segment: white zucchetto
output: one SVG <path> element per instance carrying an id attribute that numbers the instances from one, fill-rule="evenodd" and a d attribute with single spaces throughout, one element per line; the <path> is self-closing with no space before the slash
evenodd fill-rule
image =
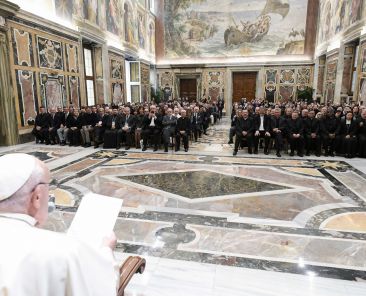
<path id="1" fill-rule="evenodd" d="M 2 201 L 9 198 L 21 188 L 23 187 L 30 177 L 35 168 L 36 164 L 36 158 L 30 155 L 21 153 L 12 153 L 0 157 L 0 201 Z"/>

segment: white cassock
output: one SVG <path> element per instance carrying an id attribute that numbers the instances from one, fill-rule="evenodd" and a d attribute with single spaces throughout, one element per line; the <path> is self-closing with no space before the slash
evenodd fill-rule
<path id="1" fill-rule="evenodd" d="M 69 296 L 73 295 L 80 296 L 98 295 L 103 296 L 115 295 L 119 276 L 118 266 L 115 262 L 112 250 L 107 247 L 95 249 L 64 234 L 45 230 L 34 227 L 36 220 L 27 215 L 17 214 L 0 214 L 0 296 Z"/>

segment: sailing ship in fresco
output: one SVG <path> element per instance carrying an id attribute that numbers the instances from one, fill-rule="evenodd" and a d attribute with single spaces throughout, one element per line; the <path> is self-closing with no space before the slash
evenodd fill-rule
<path id="1" fill-rule="evenodd" d="M 278 0 L 267 0 L 266 4 L 263 10 L 260 15 L 254 23 L 240 21 L 242 25 L 242 29 L 241 31 L 233 18 L 232 20 L 235 26 L 231 26 L 224 32 L 224 38 L 226 46 L 234 45 L 238 45 L 246 42 L 253 43 L 261 41 L 268 33 L 271 25 L 271 18 L 269 14 L 278 14 L 285 18 L 289 12 L 290 8 L 288 1 Z"/>

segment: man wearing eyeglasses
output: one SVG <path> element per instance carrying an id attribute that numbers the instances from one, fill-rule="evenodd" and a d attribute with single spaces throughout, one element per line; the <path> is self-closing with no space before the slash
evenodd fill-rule
<path id="1" fill-rule="evenodd" d="M 116 289 L 118 274 L 118 266 L 114 263 L 113 251 L 116 241 L 114 234 L 109 237 L 99 249 L 90 247 L 64 234 L 47 231 L 39 228 L 44 225 L 48 217 L 48 210 L 50 173 L 45 164 L 32 156 L 25 154 L 8 154 L 0 158 L 0 235 L 1 239 L 0 248 L 0 295 L 55 296 L 76 295 L 116 295 Z"/>

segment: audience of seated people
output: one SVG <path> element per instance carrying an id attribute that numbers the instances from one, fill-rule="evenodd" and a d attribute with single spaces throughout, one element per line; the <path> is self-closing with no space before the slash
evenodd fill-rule
<path id="1" fill-rule="evenodd" d="M 126 151 L 133 146 L 144 151 L 151 146 L 156 152 L 162 144 L 166 153 L 169 147 L 175 142 L 175 150 L 179 152 L 181 139 L 183 139 L 184 149 L 188 152 L 189 139 L 197 141 L 203 134 L 207 134 L 208 127 L 221 119 L 222 114 L 223 102 L 219 100 L 220 106 L 216 102 L 208 103 L 182 101 L 171 101 L 156 105 L 152 103 L 143 103 L 139 104 L 129 103 L 120 106 L 112 105 L 99 105 L 77 109 L 72 106 L 63 108 L 50 108 L 49 112 L 42 106 L 35 120 L 35 125 L 32 133 L 36 138 L 36 143 L 44 143 L 48 145 L 58 144 L 62 145 L 90 147 L 92 142 L 97 149 L 103 142 L 103 147 L 120 149 L 124 143 Z"/>
<path id="2" fill-rule="evenodd" d="M 277 157 L 281 157 L 281 151 L 288 152 L 288 145 L 290 149 L 289 156 L 294 156 L 295 151 L 299 157 L 308 156 L 313 152 L 318 158 L 323 152 L 325 156 L 344 156 L 348 158 L 359 157 L 366 157 L 366 106 L 354 104 L 332 105 L 322 105 L 317 103 L 293 102 L 285 104 L 270 104 L 261 100 L 254 100 L 250 102 L 244 100 L 234 104 L 231 117 L 231 127 L 229 133 L 229 144 L 234 143 L 234 136 L 236 137 L 233 155 L 237 155 L 239 147 L 248 146 L 248 154 L 257 153 L 260 141 L 264 142 L 264 154 L 270 154 L 271 147 L 275 149 Z"/>

